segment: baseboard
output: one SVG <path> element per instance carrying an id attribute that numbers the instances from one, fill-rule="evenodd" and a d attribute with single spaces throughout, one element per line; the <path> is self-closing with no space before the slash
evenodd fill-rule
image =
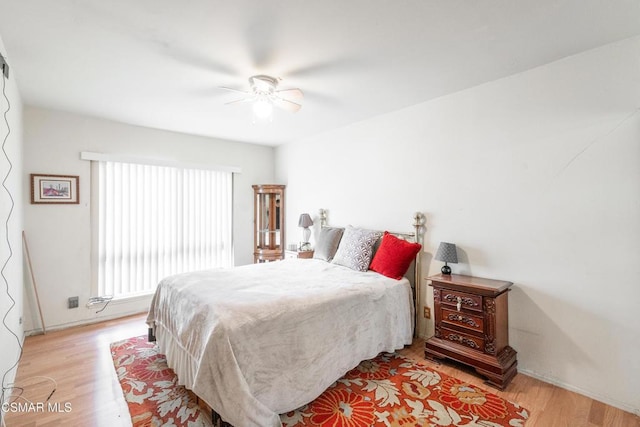
<path id="1" fill-rule="evenodd" d="M 129 311 L 87 319 L 51 326 L 46 327 L 47 332 L 57 331 L 79 326 L 83 326 L 116 319 L 133 315 L 147 313 L 148 309 L 142 310 L 137 309 Z M 43 332 L 41 328 L 38 328 L 23 332 L 25 336 L 41 335 Z"/>
<path id="2" fill-rule="evenodd" d="M 555 378 L 545 376 L 535 372 L 519 368 L 518 367 L 518 372 L 536 379 L 576 393 L 617 408 L 630 413 L 640 416 L 640 408 L 635 408 L 624 403 L 617 401 L 606 396 L 600 395 L 563 382 Z"/>

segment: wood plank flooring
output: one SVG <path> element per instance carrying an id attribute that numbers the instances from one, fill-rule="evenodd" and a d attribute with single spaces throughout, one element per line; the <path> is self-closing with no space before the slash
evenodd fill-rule
<path id="1" fill-rule="evenodd" d="M 44 402 L 44 411 L 18 412 L 6 412 L 6 427 L 65 426 L 87 426 L 106 427 L 131 426 L 130 416 L 119 384 L 116 377 L 109 349 L 110 342 L 146 334 L 147 328 L 144 314 L 115 320 L 27 337 L 24 344 L 23 354 L 18 369 L 15 385 L 25 388 L 17 403 L 26 404 L 27 400 L 33 402 Z M 46 399 L 53 389 L 53 383 L 41 376 L 50 377 L 57 382 L 56 390 L 46 404 Z M 48 411 L 48 402 L 59 404 L 60 411 Z M 70 410 L 65 413 L 65 404 L 70 405 Z"/>
<path id="2" fill-rule="evenodd" d="M 48 404 L 44 403 L 44 411 L 32 412 L 7 412 L 4 419 L 7 427 L 66 426 L 93 426 L 100 427 L 131 426 L 129 413 L 116 378 L 109 350 L 109 343 L 122 339 L 146 334 L 145 315 L 141 314 L 87 326 L 77 327 L 26 338 L 23 355 L 17 372 L 16 385 L 24 388 L 21 397 L 16 400 L 24 405 L 27 400 L 33 402 L 44 402 L 53 389 L 53 382 L 40 376 L 53 378 L 56 382 L 56 389 L 49 401 L 54 407 L 49 410 Z M 473 370 L 449 362 L 439 363 L 423 359 L 424 340 L 416 340 L 413 345 L 400 351 L 407 356 L 422 361 L 440 371 L 485 388 L 505 398 L 518 403 L 532 411 L 527 427 L 585 426 L 622 427 L 640 427 L 640 418 L 632 414 L 519 373 L 504 392 L 485 385 Z"/>

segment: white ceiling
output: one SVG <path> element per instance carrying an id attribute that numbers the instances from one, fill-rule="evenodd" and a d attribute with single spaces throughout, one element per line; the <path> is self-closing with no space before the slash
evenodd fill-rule
<path id="1" fill-rule="evenodd" d="M 274 146 L 415 104 L 519 72 L 607 43 L 640 34 L 640 0 L 219 0 L 55 0 L 0 0 L 0 34 L 25 104 L 85 114 L 142 126 Z M 239 97 L 218 87 L 225 86 L 248 89 L 247 78 L 257 73 L 282 77 L 281 88 L 300 87 L 305 93 L 302 110 L 295 114 L 277 110 L 271 125 L 252 125 L 249 104 L 223 105 Z"/>

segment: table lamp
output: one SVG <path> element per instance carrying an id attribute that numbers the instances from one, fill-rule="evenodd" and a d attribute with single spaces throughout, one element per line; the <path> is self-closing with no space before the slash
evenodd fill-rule
<path id="1" fill-rule="evenodd" d="M 436 253 L 435 258 L 437 260 L 445 262 L 445 264 L 441 269 L 442 274 L 449 275 L 451 274 L 451 268 L 446 263 L 458 263 L 457 253 L 455 244 L 445 242 L 441 242 Z"/>
<path id="2" fill-rule="evenodd" d="M 311 232 L 309 227 L 313 225 L 313 221 L 308 213 L 304 213 L 300 215 L 298 226 L 303 228 L 302 241 L 299 249 L 302 251 L 310 250 L 310 245 L 309 241 Z"/>

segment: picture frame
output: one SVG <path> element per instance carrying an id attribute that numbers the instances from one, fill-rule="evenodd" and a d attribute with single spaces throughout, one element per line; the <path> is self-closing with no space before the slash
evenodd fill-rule
<path id="1" fill-rule="evenodd" d="M 31 180 L 31 204 L 79 204 L 79 176 L 43 174 L 30 174 Z"/>

